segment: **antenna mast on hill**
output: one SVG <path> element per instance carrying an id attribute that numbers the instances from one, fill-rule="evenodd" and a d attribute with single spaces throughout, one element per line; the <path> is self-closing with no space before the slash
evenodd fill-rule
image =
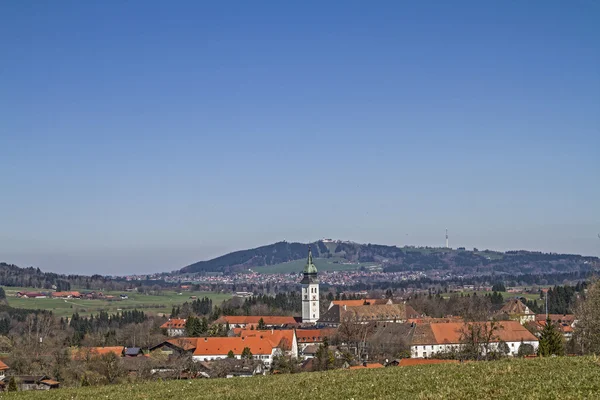
<path id="1" fill-rule="evenodd" d="M 446 227 L 445 243 L 445 247 L 448 248 L 449 248 L 448 232 L 448 230 Z"/>

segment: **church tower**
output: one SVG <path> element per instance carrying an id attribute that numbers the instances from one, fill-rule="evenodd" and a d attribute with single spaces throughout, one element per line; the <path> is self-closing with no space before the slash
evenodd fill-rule
<path id="1" fill-rule="evenodd" d="M 317 276 L 317 269 L 313 262 L 312 253 L 309 245 L 308 255 L 308 259 L 303 272 L 303 278 L 300 283 L 302 284 L 302 323 L 316 323 L 319 318 L 319 282 Z"/>

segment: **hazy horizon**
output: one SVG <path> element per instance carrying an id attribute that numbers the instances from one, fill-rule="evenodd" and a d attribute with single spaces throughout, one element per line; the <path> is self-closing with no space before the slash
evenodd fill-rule
<path id="1" fill-rule="evenodd" d="M 544 1 L 487 3 L 472 1 L 402 3 L 244 2 L 225 3 L 185 1 L 171 3 L 135 0 L 124 2 L 3 2 L 0 6 L 0 80 L 0 150 L 0 261 L 57 272 L 117 274 L 171 271 L 197 261 L 282 240 L 305 242 L 327 237 L 382 244 L 443 246 L 445 228 L 449 228 L 451 247 L 515 249 L 600 256 L 600 50 L 600 3 L 588 1 L 560 2 Z"/>

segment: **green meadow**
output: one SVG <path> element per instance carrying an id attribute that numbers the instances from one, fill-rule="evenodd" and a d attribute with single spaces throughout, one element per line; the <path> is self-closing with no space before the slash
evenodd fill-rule
<path id="1" fill-rule="evenodd" d="M 513 359 L 489 362 L 476 362 L 461 364 L 445 364 L 360 370 L 342 370 L 246 378 L 179 380 L 145 383 L 126 383 L 111 386 L 64 389 L 36 392 L 4 393 L 0 396 L 11 399 L 51 400 L 66 399 L 80 400 L 91 399 L 170 399 L 185 400 L 200 399 L 223 400 L 238 400 L 369 399 L 519 399 L 523 400 L 544 399 L 600 399 L 600 362 L 594 357 L 559 357 L 540 359 Z"/>
<path id="2" fill-rule="evenodd" d="M 191 301 L 191 296 L 212 298 L 214 304 L 219 304 L 224 300 L 231 298 L 230 294 L 196 291 L 197 292 L 188 291 L 178 292 L 170 290 L 165 290 L 159 295 L 148 295 L 132 292 L 103 291 L 104 295 L 112 295 L 118 298 L 120 294 L 128 294 L 128 299 L 120 300 L 53 299 L 54 298 L 32 299 L 16 298 L 17 291 L 39 291 L 41 289 L 17 287 L 4 287 L 8 304 L 14 308 L 43 309 L 52 311 L 58 317 L 69 317 L 75 312 L 84 315 L 97 314 L 101 311 L 106 311 L 113 314 L 118 311 L 138 309 L 150 314 L 165 313 L 169 314 L 174 305 L 180 305 L 187 301 Z M 74 290 L 83 291 L 75 288 Z"/>

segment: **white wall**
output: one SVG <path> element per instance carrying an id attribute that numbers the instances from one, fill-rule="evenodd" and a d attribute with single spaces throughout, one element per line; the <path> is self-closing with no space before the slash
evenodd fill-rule
<path id="1" fill-rule="evenodd" d="M 417 345 L 411 346 L 411 358 L 431 358 L 437 353 L 450 351 L 454 348 L 457 352 L 460 348 L 460 344 L 448 344 L 440 345 L 434 344 L 432 345 Z M 536 353 L 539 345 L 538 341 L 518 341 L 516 342 L 506 342 L 509 347 L 509 356 L 517 356 L 521 343 L 532 345 Z M 497 349 L 498 343 L 490 343 L 490 349 Z"/>

